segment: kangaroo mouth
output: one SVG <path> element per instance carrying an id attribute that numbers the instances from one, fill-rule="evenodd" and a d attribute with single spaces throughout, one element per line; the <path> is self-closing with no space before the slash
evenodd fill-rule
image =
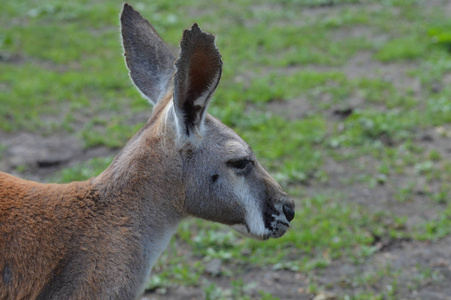
<path id="1" fill-rule="evenodd" d="M 288 201 L 285 201 L 274 204 L 267 202 L 263 211 L 259 210 L 253 213 L 248 213 L 241 222 L 230 226 L 242 235 L 258 240 L 267 240 L 270 238 L 280 238 L 290 229 L 290 221 L 292 221 L 294 217 L 294 203 Z"/>
<path id="2" fill-rule="evenodd" d="M 283 236 L 288 230 L 290 226 L 288 221 L 285 222 L 285 221 L 275 219 L 271 224 L 272 227 L 270 235 L 271 238 L 279 238 Z"/>
<path id="3" fill-rule="evenodd" d="M 244 223 L 232 225 L 231 227 L 238 232 L 244 236 L 263 241 L 267 240 L 271 238 L 278 238 L 283 236 L 288 230 L 290 226 L 288 221 L 274 220 L 270 223 L 271 228 L 265 227 L 263 232 L 259 233 L 255 233 L 250 230 L 248 226 Z"/>

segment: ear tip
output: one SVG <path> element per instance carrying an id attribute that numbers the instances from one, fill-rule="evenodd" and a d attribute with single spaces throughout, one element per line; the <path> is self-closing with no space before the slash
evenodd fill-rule
<path id="1" fill-rule="evenodd" d="M 134 13 L 135 14 L 139 14 L 132 6 L 125 2 L 123 5 L 122 11 L 121 14 L 121 20 L 125 19 L 123 18 L 126 17 L 132 17 Z"/>
<path id="2" fill-rule="evenodd" d="M 212 34 L 202 30 L 199 26 L 198 23 L 194 23 L 191 27 L 185 30 L 184 30 L 182 39 L 181 44 L 183 44 L 185 40 L 193 39 L 197 39 L 204 40 L 211 42 L 215 40 L 215 36 Z"/>
<path id="3" fill-rule="evenodd" d="M 133 7 L 127 3 L 125 2 L 124 2 L 122 10 L 122 13 L 127 12 L 125 11 L 133 10 Z"/>

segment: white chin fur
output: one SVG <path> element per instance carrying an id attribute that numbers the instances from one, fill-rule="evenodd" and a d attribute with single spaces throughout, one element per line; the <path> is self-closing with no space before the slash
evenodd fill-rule
<path id="1" fill-rule="evenodd" d="M 245 225 L 241 224 L 236 224 L 231 226 L 229 226 L 241 234 L 247 237 L 253 238 L 259 240 L 267 240 L 271 235 L 270 231 L 266 229 L 264 234 L 254 234 L 248 231 L 247 227 Z"/>

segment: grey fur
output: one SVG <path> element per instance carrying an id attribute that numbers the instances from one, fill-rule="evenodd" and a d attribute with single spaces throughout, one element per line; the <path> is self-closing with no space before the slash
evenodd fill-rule
<path id="1" fill-rule="evenodd" d="M 175 70 L 174 65 L 175 58 L 171 52 L 171 49 L 166 45 L 150 23 L 144 18 L 128 4 L 124 4 L 123 10 L 121 16 L 121 31 L 126 62 L 129 69 L 131 78 L 140 91 L 155 104 L 165 95 L 172 83 L 172 76 Z"/>

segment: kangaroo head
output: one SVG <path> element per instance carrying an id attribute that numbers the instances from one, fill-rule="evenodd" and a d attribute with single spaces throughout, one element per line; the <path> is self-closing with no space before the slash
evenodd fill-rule
<path id="1" fill-rule="evenodd" d="M 152 117 L 147 126 L 157 126 L 160 134 L 167 137 L 163 147 L 171 147 L 171 153 L 176 153 L 172 163 L 162 167 L 174 168 L 173 172 L 181 177 L 184 198 L 181 205 L 186 214 L 229 225 L 244 235 L 259 239 L 277 238 L 283 235 L 289 228 L 289 222 L 294 218 L 294 204 L 273 178 L 265 170 L 257 160 L 250 146 L 232 130 L 207 113 L 208 104 L 220 80 L 222 68 L 221 56 L 214 42 L 214 36 L 204 32 L 195 24 L 183 33 L 179 57 L 175 59 L 170 50 L 147 21 L 129 5 L 125 4 L 121 17 L 123 43 L 125 51 L 126 60 L 132 80 L 145 97 L 156 105 Z"/>

